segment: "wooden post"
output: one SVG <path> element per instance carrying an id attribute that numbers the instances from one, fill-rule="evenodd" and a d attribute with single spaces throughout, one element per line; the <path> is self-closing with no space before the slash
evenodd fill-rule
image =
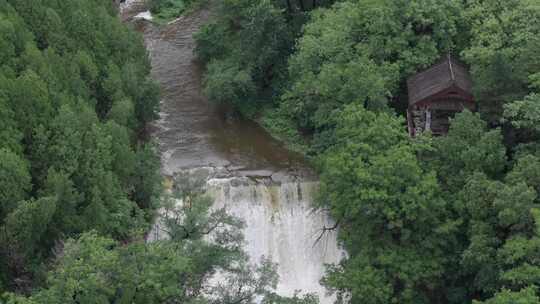
<path id="1" fill-rule="evenodd" d="M 431 129 L 431 110 L 428 108 L 426 108 L 426 114 L 425 127 L 425 131 L 430 131 Z"/>
<path id="2" fill-rule="evenodd" d="M 407 109 L 407 125 L 409 134 L 411 137 L 415 137 L 414 136 L 413 119 L 409 109 Z"/>

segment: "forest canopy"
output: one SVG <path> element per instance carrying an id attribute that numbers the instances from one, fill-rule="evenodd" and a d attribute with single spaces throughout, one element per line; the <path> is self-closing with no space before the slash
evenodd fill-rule
<path id="1" fill-rule="evenodd" d="M 336 294 L 340 303 L 540 303 L 540 224 L 539 185 L 540 57 L 540 6 L 536 0 L 411 1 L 399 0 L 285 1 L 226 0 L 216 10 L 216 17 L 197 34 L 198 56 L 206 65 L 205 91 L 211 101 L 233 104 L 240 114 L 259 120 L 272 134 L 308 156 L 318 168 L 321 179 L 320 207 L 329 210 L 338 223 L 340 239 L 350 255 L 340 265 L 329 267 L 323 282 L 328 289 Z M 413 138 L 408 137 L 404 116 L 408 105 L 406 78 L 430 66 L 449 53 L 465 65 L 471 73 L 477 113 L 465 111 L 452 118 L 448 135 L 434 138 L 428 134 Z"/>
<path id="2" fill-rule="evenodd" d="M 276 266 L 267 259 L 253 264 L 243 249 L 242 221 L 228 214 L 224 209 L 214 210 L 212 198 L 204 195 L 204 190 L 184 180 L 172 196 L 163 191 L 156 148 L 149 139 L 148 123 L 156 118 L 159 104 L 159 87 L 150 77 L 150 63 L 140 34 L 121 22 L 113 0 L 35 0 L 0 0 L 0 118 L 2 122 L 0 133 L 0 304 L 48 304 L 52 303 L 95 304 L 121 303 L 254 304 L 317 304 L 317 298 L 311 294 L 283 297 L 274 293 L 278 280 Z M 146 241 L 158 214 L 160 237 Z M 220 279 L 212 285 L 207 282 L 218 275 Z"/>
<path id="3" fill-rule="evenodd" d="M 103 0 L 81 1 L 53 1 L 0 0 L 0 118 L 2 122 L 0 133 L 0 293 L 5 290 L 28 292 L 37 284 L 41 284 L 46 264 L 60 240 L 74 237 L 83 232 L 92 231 L 118 241 L 127 241 L 146 229 L 156 207 L 156 199 L 160 192 L 159 161 L 151 144 L 144 139 L 146 124 L 155 118 L 159 99 L 159 87 L 148 77 L 150 66 L 140 35 L 121 24 L 112 1 Z"/>
<path id="4" fill-rule="evenodd" d="M 213 17 L 196 35 L 198 57 L 205 66 L 204 92 L 212 102 L 229 104 L 241 115 L 257 120 L 277 137 L 308 156 L 320 174 L 319 206 L 331 213 L 348 256 L 338 265 L 328 266 L 322 282 L 340 303 L 363 304 L 408 303 L 540 304 L 540 19 L 538 0 L 445 0 L 225 0 L 212 2 Z M 156 118 L 160 88 L 149 78 L 150 64 L 140 35 L 121 23 L 112 0 L 0 0 L 0 246 L 0 301 L 15 304 L 54 303 L 251 303 L 261 300 L 265 304 L 316 304 L 314 296 L 283 298 L 273 293 L 277 278 L 273 264 L 264 259 L 257 265 L 251 264 L 242 248 L 241 222 L 223 210 L 211 210 L 212 200 L 196 188 L 178 192 L 176 200 L 163 200 L 156 150 L 147 138 L 146 125 Z M 428 133 L 412 138 L 407 133 L 404 116 L 407 103 L 406 78 L 430 66 L 449 53 L 463 63 L 471 73 L 477 112 L 464 111 L 452 118 L 448 134 L 437 138 Z M 175 216 L 163 219 L 167 238 L 146 244 L 144 238 L 159 204 Z M 176 14 L 193 1 L 154 1 L 154 13 Z M 219 284 L 208 286 L 203 283 L 221 270 L 229 275 Z M 204 237 L 219 226 L 214 243 Z"/>

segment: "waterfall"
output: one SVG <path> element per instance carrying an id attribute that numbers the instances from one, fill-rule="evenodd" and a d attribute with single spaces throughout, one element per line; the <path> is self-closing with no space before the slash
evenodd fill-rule
<path id="1" fill-rule="evenodd" d="M 244 232 L 246 242 L 245 250 L 255 262 L 262 256 L 270 257 L 278 266 L 278 272 L 280 279 L 277 292 L 282 295 L 292 296 L 296 290 L 315 293 L 319 295 L 322 304 L 332 303 L 332 299 L 325 296 L 325 289 L 318 283 L 324 273 L 324 264 L 333 263 L 338 263 L 344 252 L 337 247 L 336 232 L 333 231 L 325 234 L 317 241 L 321 235 L 323 226 L 329 227 L 334 225 L 328 215 L 318 209 L 313 208 L 313 198 L 318 184 L 314 182 L 289 182 L 268 185 L 258 182 L 239 183 L 233 179 L 212 179 L 208 182 L 210 191 L 215 199 L 215 207 L 220 208 L 224 207 L 232 214 L 242 219 L 246 225 Z"/>
<path id="2" fill-rule="evenodd" d="M 314 207 L 314 197 L 318 184 L 302 156 L 287 150 L 255 123 L 244 120 L 227 120 L 206 98 L 202 92 L 201 69 L 193 53 L 195 42 L 192 36 L 210 17 L 210 11 L 202 9 L 160 27 L 146 21 L 138 22 L 138 29 L 143 33 L 152 64 L 152 75 L 160 84 L 162 92 L 160 119 L 154 123 L 152 134 L 159 144 L 163 174 L 170 177 L 185 175 L 202 177 L 206 184 L 206 190 L 215 199 L 214 208 L 223 208 L 244 221 L 245 250 L 254 262 L 259 262 L 261 255 L 269 258 L 278 265 L 279 282 L 277 288 L 277 293 L 284 296 L 291 296 L 298 290 L 304 293 L 314 293 L 319 296 L 321 304 L 333 303 L 333 297 L 326 296 L 326 292 L 319 282 L 324 273 L 325 264 L 338 263 L 345 253 L 337 246 L 337 231 L 329 231 L 320 237 L 324 227 L 335 225 L 326 213 Z M 136 6 L 141 0 L 128 0 L 122 8 L 124 20 L 149 17 L 145 12 L 147 8 Z M 149 241 L 164 237 L 160 232 L 162 223 L 158 218 L 148 237 Z"/>
<path id="3" fill-rule="evenodd" d="M 292 296 L 298 289 L 302 293 L 313 293 L 319 296 L 321 304 L 328 304 L 333 303 L 334 297 L 326 295 L 326 290 L 318 283 L 324 274 L 325 264 L 337 264 L 344 256 L 344 251 L 337 246 L 337 231 L 329 231 L 321 235 L 323 227 L 330 227 L 335 224 L 326 213 L 314 207 L 313 204 L 318 185 L 316 181 L 294 181 L 274 182 L 268 179 L 259 180 L 246 177 L 209 177 L 206 182 L 207 192 L 214 200 L 214 209 L 224 208 L 231 214 L 243 220 L 245 224 L 244 232 L 245 242 L 244 249 L 249 255 L 253 263 L 258 261 L 263 256 L 271 259 L 278 266 L 279 281 L 276 292 L 284 296 Z M 155 228 L 148 239 L 160 238 L 159 229 Z"/>

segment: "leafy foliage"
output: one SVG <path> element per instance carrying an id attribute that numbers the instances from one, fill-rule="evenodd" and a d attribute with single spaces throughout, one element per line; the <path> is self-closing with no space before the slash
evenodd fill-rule
<path id="1" fill-rule="evenodd" d="M 321 132 L 332 127 L 330 117 L 349 103 L 363 103 L 369 110 L 383 110 L 397 90 L 404 76 L 420 68 L 427 66 L 439 57 L 441 52 L 454 50 L 458 45 L 457 32 L 461 7 L 460 1 L 448 1 L 430 5 L 422 5 L 420 1 L 346 1 L 335 5 L 331 9 L 315 12 L 310 23 L 305 27 L 296 52 L 289 61 L 289 71 L 292 84 L 282 98 L 282 105 L 300 128 Z"/>
<path id="2" fill-rule="evenodd" d="M 266 304 L 318 304 L 317 299 L 312 296 L 285 298 L 275 295 L 274 290 L 278 279 L 274 264 L 264 258 L 259 265 L 250 263 L 241 248 L 243 240 L 241 231 L 242 223 L 222 210 L 210 211 L 212 200 L 199 189 L 186 186 L 174 199 L 170 198 L 164 203 L 162 230 L 166 231 L 165 237 L 149 243 L 139 240 L 124 245 L 110 238 L 101 236 L 95 231 L 86 232 L 76 239 L 68 239 L 57 251 L 54 269 L 48 272 L 46 286 L 27 298 L 10 294 L 5 297 L 9 304 L 22 303 L 166 303 L 255 304 L 261 297 Z"/>
<path id="3" fill-rule="evenodd" d="M 206 67 L 205 92 L 213 102 L 229 103 L 246 116 L 262 115 L 263 125 L 314 158 L 321 173 L 320 206 L 328 209 L 339 225 L 340 239 L 350 254 L 340 265 L 329 266 L 323 282 L 341 303 L 538 303 L 540 294 L 540 172 L 538 96 L 540 88 L 540 8 L 536 0 L 408 1 L 400 0 L 284 1 L 225 0 L 218 3 L 214 19 L 196 35 L 198 56 Z M 235 303 L 252 303 L 262 297 L 263 303 L 315 303 L 314 296 L 283 298 L 272 292 L 277 277 L 269 261 L 251 266 L 241 249 L 241 223 L 223 210 L 210 211 L 211 200 L 185 188 L 180 197 L 182 204 L 166 204 L 163 229 L 169 239 L 146 244 L 137 240 L 155 210 L 160 185 L 154 148 L 138 139 L 146 124 L 157 116 L 158 88 L 148 77 L 149 65 L 140 37 L 119 24 L 110 1 L 0 0 L 0 155 L 0 288 L 31 293 L 32 285 L 44 284 L 29 297 L 6 294 L 7 303 Z M 433 138 L 428 135 L 409 139 L 400 116 L 406 103 L 405 79 L 449 52 L 460 58 L 470 67 L 479 114 L 466 111 L 452 119 L 448 136 Z M 190 1 L 155 0 L 151 9 L 164 18 L 173 18 L 186 8 Z M 43 278 L 45 261 L 51 256 L 56 247 L 56 263 Z M 218 284 L 204 285 L 216 275 L 225 277 Z M 63 246 L 57 241 L 68 237 Z"/>
<path id="4" fill-rule="evenodd" d="M 0 229 L 2 233 L 0 240 L 0 292 L 5 289 L 28 292 L 32 285 L 39 283 L 44 263 L 58 240 L 91 230 L 118 240 L 127 240 L 146 226 L 155 206 L 153 202 L 159 191 L 159 164 L 152 149 L 139 139 L 147 123 L 155 118 L 158 104 L 157 85 L 148 78 L 150 66 L 141 39 L 137 34 L 119 22 L 111 1 L 100 0 L 84 1 L 39 1 L 0 0 L 0 35 L 2 39 L 0 53 L 0 117 L 3 123 L 0 133 Z"/>
<path id="5" fill-rule="evenodd" d="M 253 116 L 261 106 L 268 105 L 268 99 L 280 95 L 285 85 L 286 75 L 286 60 L 293 50 L 295 37 L 299 34 L 301 25 L 306 19 L 306 12 L 318 6 L 326 5 L 333 1 L 320 1 L 290 0 L 285 2 L 277 0 L 227 0 L 218 2 L 215 14 L 216 18 L 202 28 L 195 36 L 197 43 L 196 52 L 198 56 L 207 66 L 207 72 L 205 82 L 205 91 L 211 101 L 233 104 L 244 115 Z"/>
<path id="6" fill-rule="evenodd" d="M 179 17 L 187 12 L 194 7 L 202 5 L 206 3 L 206 1 L 200 0 L 150 0 L 147 4 L 149 7 L 152 14 L 153 20 L 159 22 L 168 22 L 174 19 Z"/>
<path id="7" fill-rule="evenodd" d="M 480 106 L 480 110 L 488 120 L 493 121 L 500 117 L 503 109 L 502 105 L 522 98 L 528 94 L 528 89 L 534 84 L 540 65 L 540 57 L 536 51 L 540 43 L 538 36 L 540 29 L 539 19 L 540 9 L 535 1 L 521 1 L 471 1 L 467 10 L 465 22 L 476 20 L 471 23 L 471 34 L 474 38 L 469 46 L 464 52 L 464 57 L 471 66 L 471 71 L 475 81 L 475 90 Z"/>
<path id="8" fill-rule="evenodd" d="M 304 19 L 285 14 L 285 21 L 300 20 L 303 29 L 292 31 L 296 45 L 280 56 L 288 56 L 286 70 L 276 63 L 271 69 L 273 77 L 282 77 L 264 86 L 254 72 L 260 65 L 246 53 L 255 40 L 242 22 L 247 14 L 219 11 L 217 21 L 204 28 L 198 36 L 198 54 L 207 64 L 207 93 L 213 101 L 232 102 L 236 107 L 258 109 L 263 126 L 295 148 L 312 157 L 321 173 L 321 207 L 327 208 L 337 221 L 341 240 L 349 252 L 349 258 L 329 268 L 323 282 L 344 303 L 538 303 L 539 294 L 537 240 L 539 173 L 539 53 L 540 10 L 537 1 L 522 0 L 508 1 L 460 1 L 342 0 L 310 11 L 303 1 L 285 1 L 284 13 L 303 12 Z M 401 116 L 407 105 L 406 79 L 448 53 L 465 61 L 471 72 L 479 115 L 466 111 L 453 118 L 448 136 L 433 138 L 427 135 L 409 139 Z M 248 1 L 227 4 L 240 13 L 244 7 L 255 7 Z M 261 61 L 273 49 L 271 40 L 260 47 Z M 252 15 L 251 21 L 262 30 L 266 17 Z M 269 96 L 270 103 L 254 107 L 261 99 L 252 96 Z"/>
<path id="9" fill-rule="evenodd" d="M 358 302 L 371 297 L 371 303 L 400 302 L 415 301 L 426 302 L 440 285 L 437 281 L 441 278 L 452 239 L 451 233 L 455 224 L 449 218 L 434 173 L 423 170 L 416 159 L 413 147 L 409 142 L 399 120 L 385 113 L 373 113 L 357 105 L 347 107 L 337 119 L 336 134 L 342 140 L 326 152 L 321 180 L 323 201 L 330 206 L 332 214 L 339 221 L 345 245 L 352 257 L 339 268 L 332 269 L 325 281 L 328 286 L 340 292 L 340 299 L 346 294 L 344 286 L 354 290 L 351 301 Z M 414 286 L 422 286 L 426 293 L 419 293 Z"/>

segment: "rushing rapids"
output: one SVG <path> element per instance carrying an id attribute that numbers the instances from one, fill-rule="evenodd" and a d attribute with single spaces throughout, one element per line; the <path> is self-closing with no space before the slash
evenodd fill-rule
<path id="1" fill-rule="evenodd" d="M 192 36 L 209 17 L 209 11 L 202 10 L 180 18 L 164 26 L 156 26 L 144 20 L 152 18 L 137 1 L 129 0 L 121 6 L 124 20 L 136 19 L 135 24 L 143 34 L 152 64 L 152 76 L 161 84 L 162 94 L 160 118 L 154 125 L 153 135 L 158 142 L 162 158 L 162 170 L 164 175 L 174 180 L 177 175 L 194 174 L 205 178 L 207 190 L 215 198 L 215 208 L 224 207 L 245 222 L 245 250 L 255 262 L 263 255 L 277 263 L 280 280 L 277 292 L 283 295 L 293 295 L 296 290 L 318 294 L 322 304 L 332 303 L 332 297 L 328 297 L 319 282 L 324 272 L 324 264 L 338 262 L 344 253 L 337 245 L 335 230 L 321 235 L 323 228 L 333 226 L 331 219 L 323 212 L 312 207 L 317 184 L 315 177 L 300 155 L 288 151 L 252 121 L 227 118 L 223 110 L 208 103 L 202 93 L 201 70 L 193 53 L 195 43 Z M 157 228 L 149 236 L 149 240 L 161 237 Z"/>

